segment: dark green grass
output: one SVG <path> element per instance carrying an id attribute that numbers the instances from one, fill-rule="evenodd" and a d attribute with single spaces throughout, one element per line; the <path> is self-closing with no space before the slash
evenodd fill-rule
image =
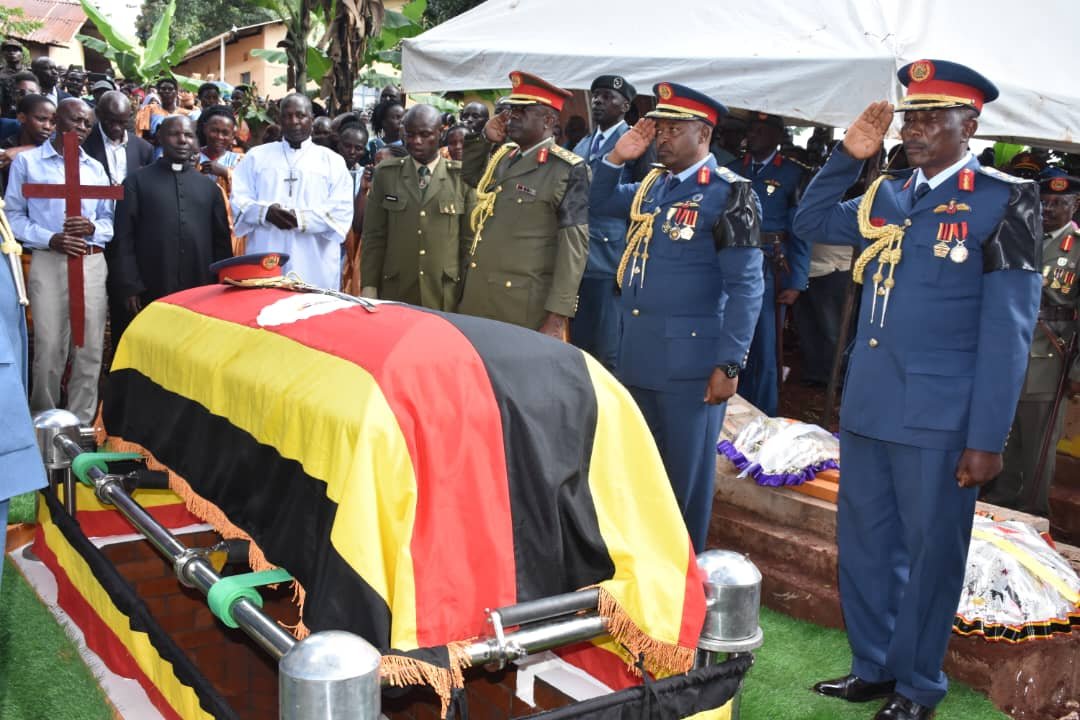
<path id="1" fill-rule="evenodd" d="M 853 704 L 819 696 L 810 689 L 816 681 L 845 675 L 850 670 L 850 653 L 845 634 L 841 631 L 815 626 L 763 608 L 760 622 L 765 634 L 765 644 L 756 655 L 756 663 L 747 677 L 742 704 L 742 720 L 870 720 L 882 703 Z M 938 709 L 936 720 L 1008 720 L 1008 716 L 996 709 L 986 697 L 957 682 L 952 682 L 947 697 Z"/>
<path id="2" fill-rule="evenodd" d="M 75 646 L 9 559 L 5 557 L 2 579 L 0 583 L 0 720 L 112 720 L 113 712 L 90 669 L 84 663 Z"/>

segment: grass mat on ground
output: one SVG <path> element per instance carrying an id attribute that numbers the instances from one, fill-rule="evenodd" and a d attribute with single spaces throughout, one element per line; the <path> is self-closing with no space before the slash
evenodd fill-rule
<path id="1" fill-rule="evenodd" d="M 6 555 L 0 585 L 0 720 L 112 720 L 113 713 L 93 674 L 83 661 L 75 646 Z"/>
<path id="2" fill-rule="evenodd" d="M 36 510 L 37 490 L 19 495 L 10 498 L 8 524 L 25 523 L 33 523 L 36 519 Z"/>
<path id="3" fill-rule="evenodd" d="M 7 557 L 0 590 L 0 720 L 111 720 L 113 714 L 92 674 L 80 657 L 76 648 Z M 841 631 L 814 626 L 762 608 L 761 618 L 766 640 L 746 681 L 742 704 L 742 720 L 867 720 L 875 713 L 879 703 L 850 704 L 816 695 L 809 689 L 818 680 L 841 676 L 849 670 L 850 655 L 845 635 Z M 940 720 L 1007 720 L 1007 716 L 995 709 L 988 699 L 956 681 L 935 716 Z"/>
<path id="4" fill-rule="evenodd" d="M 819 696 L 810 689 L 819 680 L 843 676 L 849 671 L 851 657 L 845 634 L 841 631 L 817 626 L 762 608 L 760 622 L 765 634 L 765 644 L 756 654 L 756 662 L 746 680 L 742 704 L 742 720 L 867 720 L 873 716 L 882 702 L 854 704 Z M 935 716 L 939 720 L 1008 720 L 1008 716 L 996 709 L 986 697 L 958 682 L 951 682 L 948 694 Z"/>

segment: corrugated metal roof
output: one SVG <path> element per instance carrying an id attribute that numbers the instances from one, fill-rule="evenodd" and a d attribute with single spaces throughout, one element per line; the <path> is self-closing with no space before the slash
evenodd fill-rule
<path id="1" fill-rule="evenodd" d="M 87 16 L 79 3 L 68 0 L 3 0 L 3 4 L 7 7 L 22 9 L 26 19 L 40 21 L 45 25 L 28 36 L 15 36 L 24 41 L 52 45 L 68 46 L 87 20 Z"/>

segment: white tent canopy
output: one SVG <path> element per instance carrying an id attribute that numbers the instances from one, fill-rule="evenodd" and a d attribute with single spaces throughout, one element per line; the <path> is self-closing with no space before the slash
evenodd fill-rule
<path id="1" fill-rule="evenodd" d="M 408 92 L 506 88 L 510 70 L 528 70 L 566 88 L 588 88 L 595 75 L 621 73 L 646 95 L 662 79 L 687 84 L 735 108 L 758 110 L 821 124 L 846 127 L 871 100 L 898 100 L 903 91 L 894 74 L 901 65 L 923 58 L 947 59 L 973 66 L 1000 87 L 1001 99 L 985 107 L 978 136 L 1080 151 L 1080 87 L 1075 79 L 1080 53 L 1076 43 L 1049 40 L 1054 29 L 1078 26 L 1080 5 L 1076 0 L 1035 0 L 1026 5 L 1007 0 L 819 0 L 815 3 L 762 0 L 750 3 L 727 0 L 662 0 L 658 2 L 629 0 L 489 0 L 483 4 L 403 44 L 403 83 Z"/>

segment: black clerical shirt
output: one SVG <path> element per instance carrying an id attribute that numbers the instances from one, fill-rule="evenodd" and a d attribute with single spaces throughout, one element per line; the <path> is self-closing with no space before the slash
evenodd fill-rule
<path id="1" fill-rule="evenodd" d="M 114 237 L 109 246 L 109 285 L 123 298 L 140 296 L 144 303 L 181 290 L 216 282 L 208 267 L 211 262 L 231 256 L 231 239 L 224 198 L 217 183 L 188 165 L 179 166 L 163 158 L 152 164 L 129 173 L 123 184 L 125 194 L 115 207 Z"/>

